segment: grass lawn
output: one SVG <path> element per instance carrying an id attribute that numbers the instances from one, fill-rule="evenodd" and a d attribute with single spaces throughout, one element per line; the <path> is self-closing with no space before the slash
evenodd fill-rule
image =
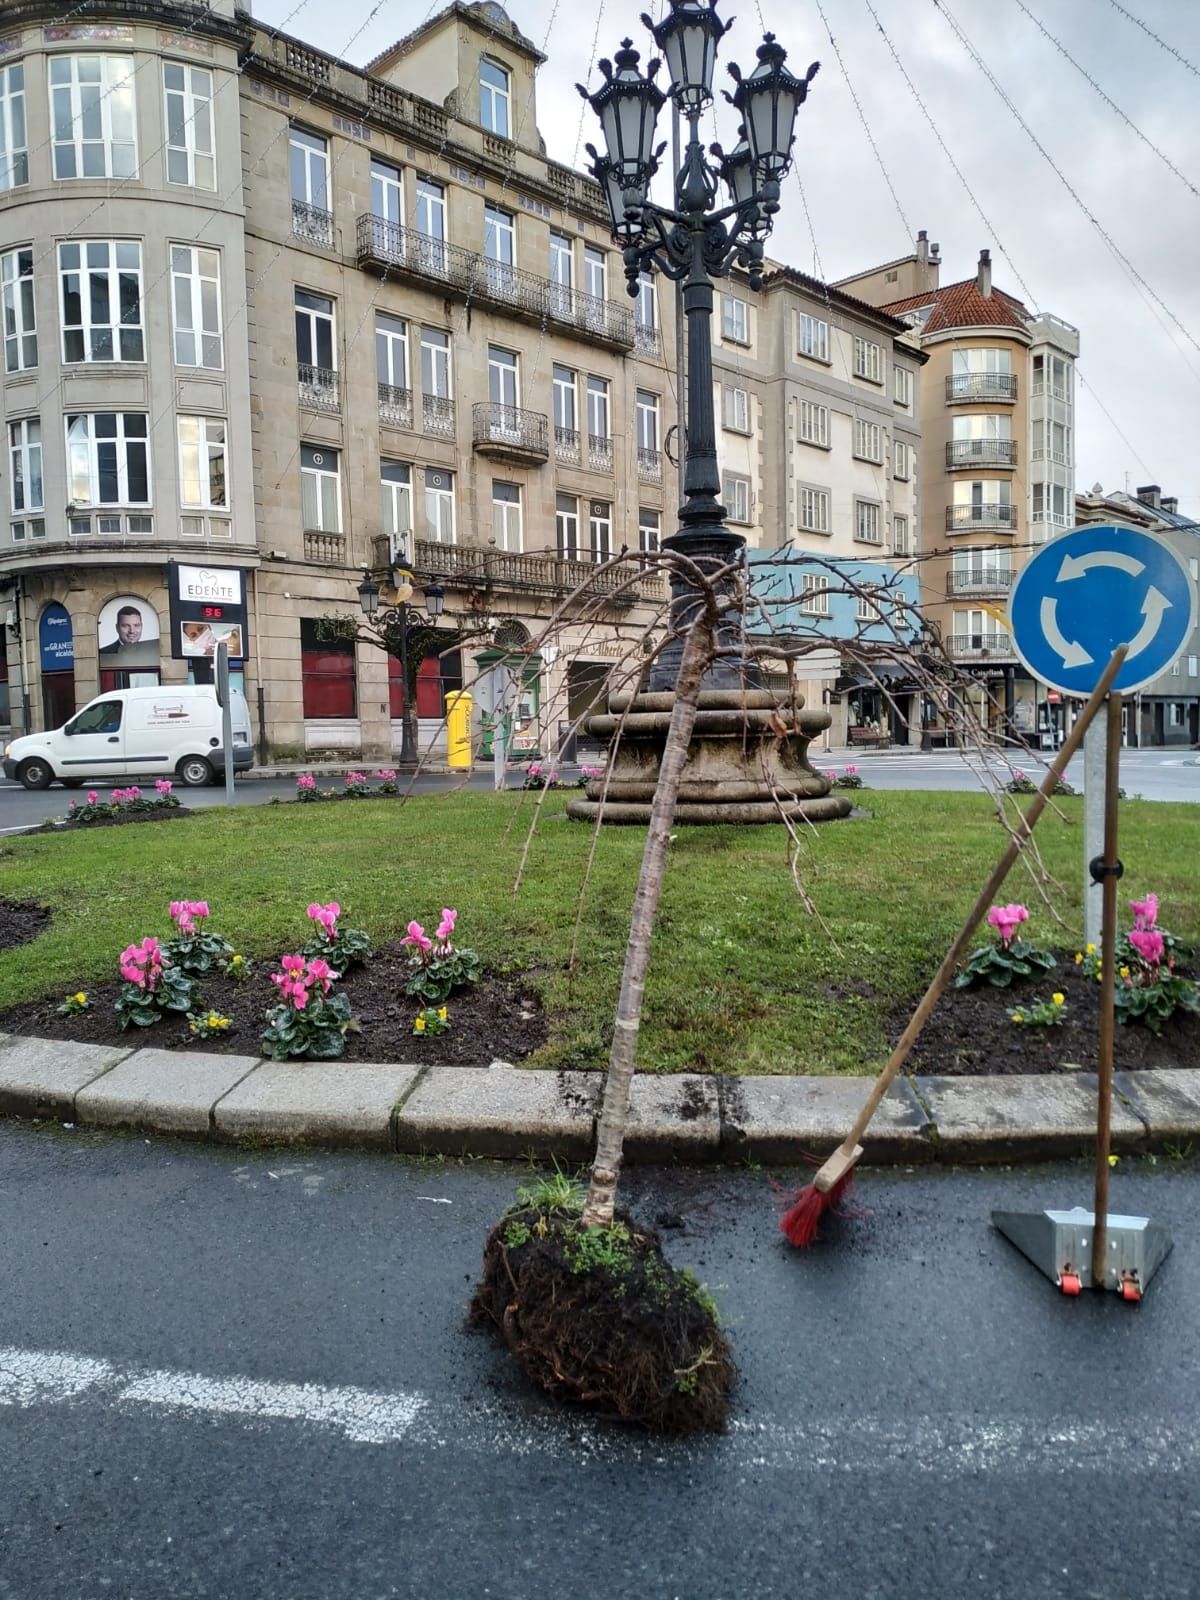
<path id="1" fill-rule="evenodd" d="M 528 971 L 551 1020 L 551 1037 L 530 1065 L 596 1068 L 604 1064 L 644 832 L 625 828 L 603 830 L 583 911 L 576 969 L 566 971 L 591 829 L 566 820 L 561 799 L 547 796 L 520 892 L 512 892 L 532 803 L 529 796 L 472 793 L 409 800 L 213 809 L 181 822 L 11 838 L 0 852 L 0 897 L 38 899 L 56 909 L 55 925 L 31 945 L 0 954 L 0 1008 L 115 975 L 116 953 L 133 939 L 171 932 L 166 904 L 174 898 L 208 898 L 215 928 L 248 953 L 268 960 L 304 941 L 309 901 L 339 899 L 349 922 L 386 941 L 414 917 L 428 925 L 444 904 L 460 908 L 459 942 L 478 948 L 493 969 Z M 781 828 L 681 829 L 671 852 L 648 988 L 638 1066 L 655 1071 L 857 1073 L 876 1070 L 886 1056 L 885 1019 L 896 1004 L 918 996 L 1003 847 L 1004 836 L 985 796 L 865 791 L 855 798 L 873 817 L 827 825 L 804 840 L 799 872 L 828 928 L 805 911 L 788 872 L 786 835 Z M 1190 940 L 1200 937 L 1200 818 L 1193 806 L 1130 801 L 1122 806 L 1123 899 L 1158 890 L 1163 924 Z M 1082 801 L 1069 800 L 1039 823 L 1036 838 L 1061 887 L 1053 897 L 1066 926 L 1057 926 L 1019 864 L 1003 895 L 1031 905 L 1030 934 L 1053 947 L 1077 944 L 1082 871 Z"/>

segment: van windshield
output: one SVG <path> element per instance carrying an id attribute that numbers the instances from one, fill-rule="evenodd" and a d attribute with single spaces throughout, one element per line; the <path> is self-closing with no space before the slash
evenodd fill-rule
<path id="1" fill-rule="evenodd" d="M 122 718 L 122 702 L 118 700 L 97 702 L 87 707 L 66 725 L 66 732 L 71 735 L 94 733 L 112 733 L 120 730 Z"/>

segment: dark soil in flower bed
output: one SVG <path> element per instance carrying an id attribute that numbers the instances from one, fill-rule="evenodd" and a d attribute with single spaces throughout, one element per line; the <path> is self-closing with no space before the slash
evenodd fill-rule
<path id="1" fill-rule="evenodd" d="M 387 946 L 368 964 L 351 969 L 340 986 L 350 999 L 353 1017 L 363 1031 L 347 1034 L 344 1061 L 407 1062 L 485 1067 L 494 1059 L 521 1061 L 546 1040 L 547 1026 L 538 1001 L 518 979 L 485 975 L 478 985 L 464 989 L 447 1001 L 449 1032 L 436 1037 L 414 1037 L 411 1026 L 421 1004 L 402 993 L 410 968 L 407 953 Z M 84 1042 L 252 1055 L 261 1054 L 259 1039 L 267 1009 L 278 1003 L 278 990 L 269 980 L 274 963 L 258 962 L 250 978 L 237 982 L 215 973 L 197 981 L 197 1010 L 212 1010 L 233 1020 L 229 1033 L 208 1041 L 191 1038 L 185 1017 L 172 1015 L 147 1028 L 120 1031 L 113 1007 L 122 986 L 118 980 L 88 987 L 89 1009 L 76 1016 L 59 1016 L 56 1009 L 63 996 L 26 1003 L 0 1013 L 0 1031 Z"/>
<path id="2" fill-rule="evenodd" d="M 73 823 L 68 819 L 60 821 L 48 821 L 27 831 L 34 833 L 61 833 L 67 831 L 90 831 L 97 828 L 116 827 L 138 824 L 164 822 L 192 817 L 197 814 L 187 807 L 179 806 L 170 809 L 103 818 L 87 823 Z"/>
<path id="3" fill-rule="evenodd" d="M 49 926 L 52 916 L 51 910 L 34 902 L 0 898 L 0 950 L 12 949 L 30 942 Z"/>
<path id="4" fill-rule="evenodd" d="M 908 1060 L 911 1069 L 935 1075 L 995 1075 L 1040 1074 L 1097 1069 L 1099 982 L 1085 976 L 1071 952 L 1059 955 L 1058 966 L 1037 983 L 1019 982 L 1005 990 L 982 984 L 968 989 L 949 989 L 940 999 Z M 1118 1072 L 1157 1068 L 1200 1068 L 1200 1016 L 1177 1012 L 1157 1035 L 1140 1023 L 1116 1024 L 1113 1065 Z M 1055 991 L 1066 997 L 1062 1023 L 1044 1027 L 1011 1022 L 1008 1011 L 1027 1007 L 1034 999 L 1049 1001 Z M 889 1043 L 898 1041 L 917 1001 L 892 1017 Z"/>

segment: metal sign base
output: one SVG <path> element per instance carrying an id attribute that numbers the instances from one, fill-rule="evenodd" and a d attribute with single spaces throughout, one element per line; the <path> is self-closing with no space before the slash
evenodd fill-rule
<path id="1" fill-rule="evenodd" d="M 993 1211 L 992 1224 L 1066 1294 L 1077 1295 L 1084 1288 L 1104 1288 L 1117 1293 L 1124 1301 L 1139 1302 L 1148 1283 L 1173 1246 L 1165 1226 L 1145 1218 L 1109 1214 L 1107 1221 L 1107 1255 L 1103 1283 L 1092 1281 L 1091 1256 L 1095 1217 L 1093 1211 L 1080 1208 L 1031 1212 Z"/>

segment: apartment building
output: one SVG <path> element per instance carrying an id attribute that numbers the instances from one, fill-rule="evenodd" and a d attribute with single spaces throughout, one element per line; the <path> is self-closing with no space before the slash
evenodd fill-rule
<path id="1" fill-rule="evenodd" d="M 97 692 L 129 683 L 203 681 L 212 662 L 178 620 L 182 585 L 214 598 L 208 641 L 225 628 L 265 753 L 388 758 L 398 746 L 403 689 L 395 662 L 373 646 L 329 637 L 322 618 L 359 615 L 358 587 L 368 569 L 387 587 L 396 568 L 445 589 L 444 625 L 470 637 L 425 663 L 417 708 L 431 732 L 447 692 L 494 665 L 520 665 L 519 723 L 527 744 L 552 736 L 545 719 L 581 711 L 618 654 L 650 624 L 663 594 L 636 559 L 670 529 L 678 486 L 662 445 L 675 413 L 664 353 L 673 347 L 673 298 L 647 276 L 631 301 L 593 180 L 547 160 L 537 125 L 537 75 L 545 59 L 498 5 L 453 3 L 361 71 L 259 24 L 233 1 L 107 0 L 65 17 L 54 0 L 9 0 L 0 16 L 0 284 L 5 322 L 0 409 L 10 470 L 0 540 L 0 617 L 6 618 L 0 719 L 16 730 L 58 724 Z M 574 605 L 550 661 L 524 648 L 578 584 L 625 547 L 629 567 L 598 576 L 588 617 Z M 490 713 L 495 673 L 478 685 L 481 710 Z"/>
<path id="2" fill-rule="evenodd" d="M 1194 520 L 1179 514 L 1177 497 L 1163 495 L 1159 485 L 1140 486 L 1133 495 L 1121 490 L 1106 494 L 1099 483 L 1075 496 L 1075 525 L 1127 525 L 1157 534 L 1187 567 L 1195 595 L 1194 627 L 1189 638 L 1172 666 L 1135 694 L 1125 698 L 1125 743 L 1136 746 L 1196 746 L 1200 741 L 1200 530 Z"/>
<path id="3" fill-rule="evenodd" d="M 849 728 L 870 729 L 901 744 L 920 737 L 914 685 L 898 672 L 884 695 L 874 674 L 865 674 L 840 661 L 835 641 L 864 633 L 863 604 L 842 605 L 847 581 L 886 591 L 916 558 L 919 536 L 919 375 L 926 358 L 906 322 L 787 266 L 770 265 L 761 293 L 753 294 L 736 276 L 721 286 L 714 329 L 714 396 L 723 499 L 731 526 L 744 533 L 756 557 L 751 566 L 766 599 L 788 601 L 774 622 L 808 617 L 810 633 L 829 638 L 831 645 L 798 671 L 798 681 L 808 704 L 830 709 L 832 743 L 846 743 Z M 784 549 L 812 559 L 788 564 L 773 578 L 760 556 Z"/>
<path id="4" fill-rule="evenodd" d="M 1040 543 L 1072 524 L 1074 509 L 1074 369 L 1079 347 L 1078 329 L 1052 315 L 1033 312 L 994 283 L 989 250 L 981 250 L 974 277 L 940 286 L 940 249 L 921 231 L 912 255 L 838 282 L 838 286 L 910 324 L 928 361 L 920 390 L 921 572 L 922 608 L 971 686 L 965 693 L 986 726 L 998 736 L 1050 741 L 1063 712 L 1017 659 L 1007 627 L 1007 597 L 1023 562 Z M 934 722 L 926 732 L 935 743 L 945 734 Z"/>

